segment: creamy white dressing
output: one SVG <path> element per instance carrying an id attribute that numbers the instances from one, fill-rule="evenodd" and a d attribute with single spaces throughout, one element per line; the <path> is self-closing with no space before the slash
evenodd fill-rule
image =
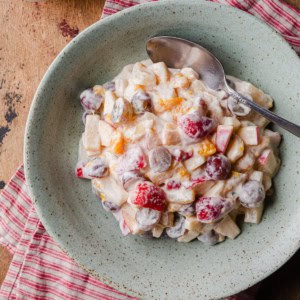
<path id="1" fill-rule="evenodd" d="M 255 208 L 248 208 L 239 202 L 239 196 L 246 182 L 257 179 L 266 188 L 270 188 L 270 179 L 275 175 L 275 171 L 270 174 L 270 170 L 278 170 L 279 161 L 277 156 L 278 136 L 269 130 L 264 131 L 267 124 L 260 116 L 252 112 L 248 116 L 237 119 L 227 108 L 227 96 L 225 91 L 213 91 L 206 87 L 196 72 L 188 68 L 180 70 L 169 69 L 162 63 L 154 64 L 149 60 L 126 66 L 112 81 L 116 88 L 107 91 L 102 85 L 93 88 L 97 98 L 92 94 L 93 108 L 98 106 L 94 102 L 100 97 L 99 108 L 86 117 L 89 125 L 84 132 L 84 145 L 81 138 L 79 145 L 79 161 L 92 160 L 96 157 L 103 157 L 109 170 L 109 175 L 101 174 L 91 182 L 103 201 L 110 201 L 113 206 L 117 205 L 119 210 L 113 213 L 120 224 L 123 234 L 143 234 L 146 228 L 151 231 L 155 237 L 159 237 L 165 228 L 174 226 L 172 233 L 179 241 L 187 242 L 199 236 L 199 240 L 207 240 L 200 236 L 214 229 L 214 241 L 223 241 L 225 236 L 233 239 L 239 232 L 235 223 L 236 215 L 243 214 L 247 222 L 258 223 L 261 216 L 263 201 Z M 204 196 L 213 197 L 212 205 L 225 205 L 217 218 L 212 212 L 212 219 L 203 219 L 196 213 L 192 214 L 196 221 L 206 225 L 194 227 L 199 231 L 184 230 L 183 235 L 177 236 L 175 222 L 166 227 L 159 218 L 154 224 L 144 218 L 152 216 L 151 209 L 158 213 L 156 209 L 131 203 L 128 198 L 134 199 L 133 191 L 142 181 L 151 182 L 166 192 L 166 198 L 163 212 L 171 214 L 173 219 L 187 205 L 193 206 L 198 199 Z M 208 158 L 217 154 L 220 151 L 230 159 L 231 170 L 226 179 L 212 181 L 205 172 Z M 197 138 L 189 136 L 185 127 L 180 127 L 179 120 L 194 113 L 212 119 L 216 125 L 210 129 L 211 124 L 204 125 L 205 136 Z M 267 108 L 273 106 L 271 97 L 247 82 L 228 76 L 235 86 L 236 90 Z M 161 165 L 151 170 L 149 163 L 150 151 L 159 147 L 165 147 L 172 155 L 172 162 L 164 172 L 156 172 L 165 168 Z M 261 154 L 264 149 L 271 149 L 272 153 L 263 159 L 259 160 Z M 97 130 L 99 116 L 108 130 Z M 137 172 L 141 175 L 125 186 L 124 181 L 134 178 L 135 174 L 125 172 Z M 154 159 L 155 164 L 165 164 L 168 159 Z M 139 222 L 145 221 L 146 226 L 137 223 L 136 214 L 139 213 Z M 99 139 L 106 142 L 95 150 Z M 181 152 L 182 158 L 189 153 L 190 157 L 177 160 Z M 142 93 L 143 97 L 138 99 L 137 92 Z M 189 134 L 194 134 L 194 129 L 189 128 Z M 130 185 L 130 191 L 124 189 Z M 225 149 L 220 150 L 220 144 Z M 84 100 L 88 104 L 88 98 Z"/>

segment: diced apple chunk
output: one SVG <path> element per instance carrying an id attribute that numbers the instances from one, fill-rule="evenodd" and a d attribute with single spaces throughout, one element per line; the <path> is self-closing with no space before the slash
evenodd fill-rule
<path id="1" fill-rule="evenodd" d="M 149 70 L 150 68 L 158 78 L 160 83 L 161 82 L 164 83 L 168 81 L 170 77 L 170 73 L 165 63 L 163 62 L 157 62 L 159 63 L 155 63 L 149 66 Z"/>
<path id="2" fill-rule="evenodd" d="M 101 142 L 100 137 L 98 131 L 98 126 L 100 118 L 100 116 L 98 115 L 87 115 L 86 119 L 85 130 L 83 138 L 83 144 L 85 148 L 86 151 L 88 152 L 96 154 L 101 152 Z"/>
<path id="3" fill-rule="evenodd" d="M 190 189 L 186 189 L 183 187 L 181 187 L 181 188 L 173 190 L 169 190 L 166 188 L 164 188 L 164 189 L 166 196 L 168 202 L 180 204 L 187 204 L 192 203 L 195 199 L 195 194 L 194 190 Z"/>
<path id="4" fill-rule="evenodd" d="M 83 133 L 81 138 L 79 142 L 78 155 L 78 161 L 83 161 L 88 160 L 88 155 L 85 149 L 85 147 L 83 143 L 84 137 L 84 133 Z"/>
<path id="5" fill-rule="evenodd" d="M 123 188 L 113 177 L 109 176 L 107 177 L 93 179 L 92 182 L 93 187 L 98 191 L 102 201 L 108 201 L 112 202 L 117 205 L 120 206 L 126 202 L 128 197 L 128 194 Z"/>
<path id="6" fill-rule="evenodd" d="M 263 182 L 263 172 L 259 171 L 254 171 L 250 174 L 249 179 L 249 180 L 253 180 L 257 181 L 261 183 Z"/>
<path id="7" fill-rule="evenodd" d="M 258 165 L 259 170 L 268 174 L 272 177 L 273 176 L 274 176 L 278 168 L 279 164 L 279 160 L 274 154 L 273 150 L 271 149 L 267 149 L 263 151 L 261 155 L 258 159 L 258 161 L 259 167 Z"/>
<path id="8" fill-rule="evenodd" d="M 138 85 L 132 83 L 128 84 L 124 91 L 124 97 L 127 101 L 131 103 L 133 97 L 137 91 L 137 86 Z"/>
<path id="9" fill-rule="evenodd" d="M 246 181 L 248 175 L 234 171 L 232 171 L 232 174 L 230 178 L 225 181 L 225 186 L 223 190 L 223 196 L 225 196 L 228 192 L 232 191 L 234 192 L 238 188 L 240 184 Z"/>
<path id="10" fill-rule="evenodd" d="M 258 126 L 245 126 L 247 127 L 243 127 L 238 130 L 238 135 L 242 138 L 243 142 L 247 145 L 258 145 L 259 143 L 260 134 L 260 130 Z"/>
<path id="11" fill-rule="evenodd" d="M 167 211 L 170 212 L 178 212 L 183 206 L 182 204 L 174 203 L 168 203 L 167 207 Z"/>
<path id="12" fill-rule="evenodd" d="M 159 225 L 157 225 L 152 229 L 152 233 L 153 237 L 158 238 L 160 238 L 164 230 L 164 227 Z"/>
<path id="13" fill-rule="evenodd" d="M 242 139 L 237 135 L 235 135 L 231 142 L 229 144 L 226 155 L 232 164 L 233 163 L 237 161 L 237 160 L 243 156 L 244 152 L 244 143 Z"/>
<path id="14" fill-rule="evenodd" d="M 233 132 L 233 126 L 231 125 L 220 125 L 217 127 L 216 142 L 217 150 L 223 153 L 225 153 Z"/>
<path id="15" fill-rule="evenodd" d="M 222 180 L 218 181 L 205 193 L 205 196 L 214 197 L 224 196 L 222 195 L 225 185 L 225 181 L 220 181 Z"/>
<path id="16" fill-rule="evenodd" d="M 102 145 L 106 147 L 110 146 L 111 142 L 111 137 L 113 136 L 115 129 L 110 125 L 104 121 L 100 120 L 99 121 L 99 126 L 98 128 L 101 142 L 101 146 Z"/>
<path id="17" fill-rule="evenodd" d="M 188 231 L 182 236 L 177 239 L 178 242 L 184 242 L 186 243 L 191 241 L 198 237 L 200 233 L 196 231 L 188 230 L 190 231 Z"/>
<path id="18" fill-rule="evenodd" d="M 203 223 L 200 223 L 196 216 L 188 216 L 190 217 L 186 217 L 185 222 L 185 228 L 189 230 L 198 232 L 200 233 L 203 227 Z"/>
<path id="19" fill-rule="evenodd" d="M 253 208 L 246 208 L 244 209 L 245 215 L 244 222 L 247 223 L 252 223 L 256 224 L 260 223 L 261 220 L 264 207 L 263 202 L 259 207 Z"/>
<path id="20" fill-rule="evenodd" d="M 134 64 L 132 72 L 132 80 L 134 84 L 141 85 L 145 85 L 152 86 L 156 85 L 156 78 L 154 72 L 149 68 L 143 64 L 139 62 L 138 62 Z"/>
<path id="21" fill-rule="evenodd" d="M 224 241 L 225 240 L 225 236 L 221 234 L 219 234 L 218 241 L 218 243 L 220 243 Z"/>
<path id="22" fill-rule="evenodd" d="M 267 129 L 265 129 L 264 134 L 265 136 L 269 137 L 272 147 L 277 148 L 279 145 L 281 141 L 281 136 L 279 132 L 275 132 Z"/>
<path id="23" fill-rule="evenodd" d="M 177 126 L 171 123 L 166 123 L 164 126 L 162 133 L 162 141 L 163 145 L 174 145 L 180 143 L 180 135 L 177 129 Z"/>
<path id="24" fill-rule="evenodd" d="M 203 195 L 208 192 L 208 190 L 216 183 L 213 181 L 204 181 L 204 182 L 197 184 L 194 188 L 195 191 L 197 195 Z"/>
<path id="25" fill-rule="evenodd" d="M 164 212 L 161 217 L 161 219 L 159 223 L 161 225 L 165 227 L 169 227 L 173 226 L 174 218 L 174 213 L 172 212 Z"/>
<path id="26" fill-rule="evenodd" d="M 214 226 L 214 230 L 218 233 L 231 239 L 233 239 L 237 237 L 240 233 L 240 229 L 239 228 L 236 224 L 231 218 L 230 216 L 226 216 L 224 219 L 219 222 Z"/>
<path id="27" fill-rule="evenodd" d="M 184 161 L 184 164 L 186 168 L 189 172 L 191 172 L 196 169 L 202 165 L 206 162 L 206 158 L 204 156 L 198 155 L 195 153 L 192 157 Z"/>
<path id="28" fill-rule="evenodd" d="M 238 172 L 242 172 L 243 173 L 249 171 L 253 168 L 254 165 L 256 160 L 254 155 L 248 148 L 248 150 L 243 157 L 239 159 L 236 163 L 235 168 Z"/>
<path id="29" fill-rule="evenodd" d="M 189 87 L 190 83 L 187 77 L 186 77 L 181 73 L 174 73 L 171 79 L 170 85 L 175 88 L 183 89 L 187 89 Z"/>
<path id="30" fill-rule="evenodd" d="M 223 124 L 226 125 L 233 126 L 233 129 L 236 130 L 240 127 L 241 124 L 239 120 L 235 117 L 224 117 L 223 120 Z"/>
<path id="31" fill-rule="evenodd" d="M 111 122 L 112 112 L 116 98 L 115 94 L 111 91 L 107 90 L 105 93 L 104 104 L 103 114 L 104 118 L 107 122 Z"/>
<path id="32" fill-rule="evenodd" d="M 172 177 L 175 171 L 174 169 L 171 169 L 165 172 L 157 173 L 159 172 L 154 172 L 153 169 L 150 169 L 146 174 L 147 177 L 155 184 L 159 185 L 164 183 L 165 181 L 166 180 Z"/>
<path id="33" fill-rule="evenodd" d="M 270 176 L 266 174 L 264 174 L 262 182 L 264 187 L 265 191 L 267 191 L 271 188 L 272 184 L 272 180 Z"/>
<path id="34" fill-rule="evenodd" d="M 127 203 L 123 205 L 121 209 L 123 218 L 124 218 L 125 222 L 128 227 L 130 231 L 133 235 L 142 233 L 142 232 L 139 227 L 137 222 L 136 221 L 136 217 L 137 209 L 133 206 Z"/>
<path id="35" fill-rule="evenodd" d="M 115 81 L 115 90 L 116 90 L 115 92 L 118 97 L 124 97 L 125 90 L 128 85 L 128 81 L 125 79 L 117 78 Z"/>

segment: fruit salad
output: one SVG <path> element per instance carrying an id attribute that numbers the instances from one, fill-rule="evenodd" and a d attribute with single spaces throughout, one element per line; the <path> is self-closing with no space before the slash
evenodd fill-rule
<path id="1" fill-rule="evenodd" d="M 266 195 L 272 194 L 272 179 L 279 167 L 278 148 L 281 138 L 279 133 L 267 129 L 268 121 L 242 104 L 238 103 L 223 90 L 215 91 L 206 87 L 197 73 L 192 68 L 170 69 L 163 62 L 153 63 L 148 60 L 126 66 L 112 81 L 85 90 L 79 95 L 83 111 L 82 120 L 85 128 L 79 144 L 79 157 L 75 174 L 80 178 L 91 180 L 92 190 L 102 203 L 104 209 L 114 215 L 124 235 L 150 235 L 156 238 L 166 236 L 175 239 L 179 242 L 188 242 L 198 240 L 207 245 L 213 245 L 223 241 L 227 238 L 233 239 L 240 235 L 239 222 L 257 223 L 261 221 Z M 271 97 L 247 82 L 228 76 L 227 81 L 238 92 L 268 109 L 272 107 L 273 101 Z"/>

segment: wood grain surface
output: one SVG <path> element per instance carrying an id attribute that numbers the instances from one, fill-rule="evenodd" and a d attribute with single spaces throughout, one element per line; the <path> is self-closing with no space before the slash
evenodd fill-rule
<path id="1" fill-rule="evenodd" d="M 21 0 L 0 0 L 0 189 L 4 187 L 6 183 L 23 160 L 23 141 L 25 124 L 32 99 L 35 91 L 42 77 L 49 65 L 60 51 L 76 34 L 98 20 L 105 0 L 50 0 L 42 2 L 36 2 Z M 300 300 L 300 253 L 298 252 L 286 265 L 263 282 L 257 299 L 288 300 Z M 7 250 L 0 246 L 0 285 L 4 278 L 12 257 Z M 300 0 L 285 0 L 289 3 L 300 9 Z"/>

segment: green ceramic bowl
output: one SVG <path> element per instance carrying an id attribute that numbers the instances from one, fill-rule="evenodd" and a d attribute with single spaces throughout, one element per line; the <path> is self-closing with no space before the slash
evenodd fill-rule
<path id="1" fill-rule="evenodd" d="M 123 66 L 146 58 L 145 43 L 148 38 L 157 35 L 170 35 L 192 40 L 211 50 L 222 62 L 227 73 L 251 82 L 273 96 L 276 104 L 275 112 L 299 123 L 300 106 L 299 101 L 300 64 L 297 56 L 285 41 L 269 27 L 250 15 L 230 7 L 197 0 L 189 1 L 173 0 L 141 5 L 116 14 L 91 26 L 77 37 L 63 50 L 50 67 L 37 90 L 28 118 L 25 142 L 25 168 L 28 185 L 39 216 L 47 230 L 67 253 L 86 269 L 104 282 L 126 293 L 145 299 L 215 299 L 241 291 L 261 280 L 285 263 L 299 247 L 300 235 L 300 194 L 297 185 L 300 181 L 300 140 L 283 130 L 283 143 L 281 147 L 282 168 L 275 180 L 275 195 L 267 206 L 261 225 L 243 225 L 242 234 L 235 240 L 229 240 L 214 247 L 207 247 L 198 242 L 183 244 L 170 239 L 153 240 L 134 236 L 123 237 L 114 218 L 103 210 L 100 202 L 92 195 L 90 183 L 76 178 L 73 171 L 76 163 L 78 141 L 83 130 L 81 119 L 82 110 L 78 98 L 79 93 L 87 87 L 107 81 L 117 74 Z"/>

